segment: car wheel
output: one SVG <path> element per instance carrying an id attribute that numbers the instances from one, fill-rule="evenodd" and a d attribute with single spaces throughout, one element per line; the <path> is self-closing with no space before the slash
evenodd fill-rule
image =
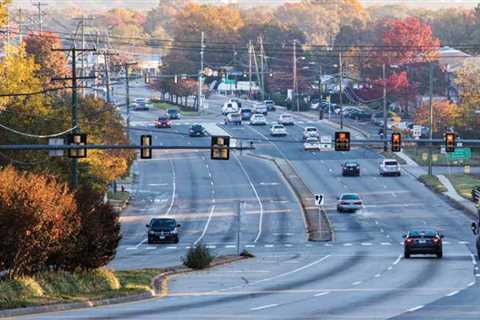
<path id="1" fill-rule="evenodd" d="M 406 259 L 410 258 L 410 252 L 407 250 L 405 250 L 404 253 L 404 258 Z"/>
<path id="2" fill-rule="evenodd" d="M 337 206 L 337 212 L 342 213 L 343 211 L 343 209 L 341 207 Z"/>
<path id="3" fill-rule="evenodd" d="M 179 241 L 179 239 L 177 235 L 174 239 L 173 243 L 177 244 Z"/>
<path id="4" fill-rule="evenodd" d="M 399 172 L 398 171 L 397 176 L 401 176 L 401 173 Z"/>
<path id="5" fill-rule="evenodd" d="M 436 254 L 438 259 L 441 259 L 443 256 L 443 251 L 441 250 L 436 253 L 438 254 Z"/>

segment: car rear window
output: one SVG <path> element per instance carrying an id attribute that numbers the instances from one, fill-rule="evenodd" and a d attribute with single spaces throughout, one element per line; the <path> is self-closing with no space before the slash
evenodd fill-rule
<path id="1" fill-rule="evenodd" d="M 170 114 L 174 114 L 177 113 L 177 110 L 173 109 L 170 109 L 166 111 Z"/>
<path id="2" fill-rule="evenodd" d="M 277 125 L 273 127 L 275 128 L 273 129 L 282 129 L 285 127 L 278 125 Z"/>
<path id="3" fill-rule="evenodd" d="M 204 128 L 200 125 L 193 125 L 192 128 L 194 130 L 201 130 Z"/>
<path id="4" fill-rule="evenodd" d="M 156 219 L 151 221 L 151 226 L 153 229 L 162 228 L 174 228 L 176 225 L 176 221 L 173 219 Z"/>
<path id="5" fill-rule="evenodd" d="M 389 161 L 385 162 L 385 165 L 390 166 L 397 166 L 398 164 L 398 162 L 394 161 Z"/>
<path id="6" fill-rule="evenodd" d="M 160 116 L 159 115 L 158 120 L 168 120 L 168 118 L 164 115 Z"/>
<path id="7" fill-rule="evenodd" d="M 436 236 L 436 232 L 433 230 L 413 230 L 409 232 L 409 237 L 416 238 L 422 238 L 420 237 L 428 238 L 432 238 Z"/>
<path id="8" fill-rule="evenodd" d="M 242 109 L 241 112 L 244 113 L 251 113 L 252 112 L 251 109 Z"/>
<path id="9" fill-rule="evenodd" d="M 361 198 L 358 195 L 354 194 L 347 194 L 342 196 L 342 200 L 358 200 Z"/>
<path id="10" fill-rule="evenodd" d="M 350 167 L 355 167 L 359 165 L 356 163 L 346 163 L 345 166 Z"/>

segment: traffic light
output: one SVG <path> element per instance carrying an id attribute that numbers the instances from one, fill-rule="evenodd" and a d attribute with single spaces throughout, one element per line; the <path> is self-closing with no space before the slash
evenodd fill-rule
<path id="1" fill-rule="evenodd" d="M 350 151 L 350 132 L 342 131 L 338 132 L 335 132 L 335 151 Z"/>
<path id="2" fill-rule="evenodd" d="M 151 159 L 152 157 L 152 150 L 153 149 L 149 148 L 152 144 L 152 136 L 150 135 L 142 135 L 141 138 L 141 147 L 142 145 L 141 154 L 140 152 L 141 159 Z"/>
<path id="3" fill-rule="evenodd" d="M 455 133 L 450 132 L 445 134 L 445 148 L 446 152 L 453 152 L 455 151 L 456 141 L 456 137 Z"/>
<path id="4" fill-rule="evenodd" d="M 392 133 L 391 138 L 391 151 L 394 152 L 400 152 L 402 147 L 401 134 L 399 133 Z"/>
<path id="5" fill-rule="evenodd" d="M 229 160 L 229 155 L 230 137 L 228 136 L 212 136 L 211 145 L 211 159 L 214 160 Z"/>
<path id="6" fill-rule="evenodd" d="M 67 144 L 70 145 L 86 145 L 87 143 L 87 136 L 86 134 L 78 133 L 67 134 Z M 68 157 L 71 158 L 86 158 L 87 156 L 87 149 L 68 149 Z"/>

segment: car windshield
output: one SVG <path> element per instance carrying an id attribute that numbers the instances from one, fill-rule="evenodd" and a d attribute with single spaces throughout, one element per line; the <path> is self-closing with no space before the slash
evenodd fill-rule
<path id="1" fill-rule="evenodd" d="M 159 115 L 158 120 L 168 120 L 168 117 L 164 115 L 160 116 Z"/>
<path id="2" fill-rule="evenodd" d="M 151 228 L 155 230 L 156 229 L 172 229 L 176 227 L 176 221 L 173 219 L 153 219 L 151 222 Z"/>
<path id="3" fill-rule="evenodd" d="M 306 131 L 309 132 L 316 132 L 317 130 L 317 128 L 306 128 Z"/>
<path id="4" fill-rule="evenodd" d="M 291 118 L 291 116 L 289 115 L 282 115 L 281 117 L 285 119 L 286 118 Z"/>
<path id="5" fill-rule="evenodd" d="M 284 127 L 280 125 L 276 125 L 272 128 L 277 129 L 284 129 Z"/>
<path id="6" fill-rule="evenodd" d="M 203 130 L 203 126 L 199 125 L 194 125 L 190 128 L 195 131 L 199 131 Z"/>
<path id="7" fill-rule="evenodd" d="M 426 238 L 430 238 L 435 237 L 437 233 L 433 230 L 428 230 L 420 229 L 418 230 L 413 230 L 409 232 L 409 237 L 415 238 L 419 238 L 423 237 Z"/>
<path id="8" fill-rule="evenodd" d="M 244 113 L 250 113 L 253 111 L 250 109 L 242 109 L 241 112 Z"/>
<path id="9" fill-rule="evenodd" d="M 360 199 L 359 195 L 355 194 L 345 194 L 341 196 L 341 200 L 358 200 Z"/>
<path id="10" fill-rule="evenodd" d="M 394 161 L 386 161 L 385 164 L 387 166 L 397 166 L 398 164 L 398 162 Z"/>
<path id="11" fill-rule="evenodd" d="M 177 112 L 177 110 L 175 109 L 169 109 L 167 112 L 170 114 L 176 114 Z"/>
<path id="12" fill-rule="evenodd" d="M 312 138 L 310 138 L 306 140 L 308 143 L 318 143 L 318 139 Z"/>

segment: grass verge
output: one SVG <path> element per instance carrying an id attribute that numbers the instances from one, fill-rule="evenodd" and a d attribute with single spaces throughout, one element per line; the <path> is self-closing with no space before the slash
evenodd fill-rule
<path id="1" fill-rule="evenodd" d="M 19 279 L 5 279 L 0 281 L 0 310 L 16 308 L 61 303 L 67 303 L 114 298 L 128 295 L 145 293 L 151 290 L 150 285 L 151 279 L 165 270 L 163 269 L 147 269 L 123 271 L 113 271 L 103 268 L 91 271 L 79 273 L 61 272 L 45 272 L 32 277 L 26 277 Z"/>
<path id="2" fill-rule="evenodd" d="M 437 157 L 437 160 L 432 162 L 436 166 L 465 166 L 463 165 L 480 166 L 480 149 L 476 148 L 471 148 L 472 156 L 470 160 L 465 162 L 463 161 L 449 161 L 446 155 L 439 152 L 440 146 L 433 146 L 433 155 Z M 404 148 L 404 152 L 420 165 L 424 166 L 428 165 L 428 157 L 425 161 L 421 154 L 428 154 L 428 147 L 424 146 L 418 146 L 414 148 Z"/>
<path id="3" fill-rule="evenodd" d="M 432 176 L 424 175 L 421 176 L 417 179 L 428 187 L 432 189 L 437 192 L 446 192 L 447 190 L 439 180 L 436 176 Z"/>
<path id="4" fill-rule="evenodd" d="M 471 201 L 471 195 L 472 189 L 476 186 L 480 185 L 480 176 L 460 174 L 454 174 L 450 175 L 445 175 L 450 181 L 458 193 L 463 197 Z"/>
<path id="5" fill-rule="evenodd" d="M 118 191 L 116 192 L 108 191 L 107 196 L 109 200 L 126 201 L 127 201 L 129 197 L 129 193 L 127 192 Z"/>

